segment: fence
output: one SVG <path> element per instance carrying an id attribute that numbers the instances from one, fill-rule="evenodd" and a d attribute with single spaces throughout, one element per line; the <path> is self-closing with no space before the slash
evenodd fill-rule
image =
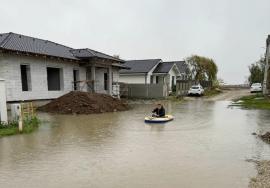
<path id="1" fill-rule="evenodd" d="M 198 84 L 202 85 L 203 88 L 210 88 L 214 85 L 212 85 L 212 81 L 202 81 L 198 82 L 193 80 L 177 80 L 176 87 L 176 95 L 180 96 L 187 95 L 188 91 L 192 85 L 194 85 Z"/>
<path id="2" fill-rule="evenodd" d="M 167 86 L 162 84 L 125 84 L 121 83 L 120 86 L 120 91 L 121 97 L 136 98 L 143 98 L 147 99 L 156 98 L 163 98 L 168 96 Z"/>
<path id="3" fill-rule="evenodd" d="M 6 100 L 6 96 L 5 81 L 2 79 L 0 79 L 0 122 L 6 122 L 8 121 L 7 112 Z"/>

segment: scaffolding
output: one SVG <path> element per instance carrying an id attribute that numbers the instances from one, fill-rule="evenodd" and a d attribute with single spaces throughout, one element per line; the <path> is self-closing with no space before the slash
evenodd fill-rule
<path id="1" fill-rule="evenodd" d="M 32 102 L 30 102 L 22 103 L 24 102 L 20 103 L 20 107 L 19 110 L 20 114 L 19 119 L 19 131 L 22 132 L 23 130 L 23 126 L 24 120 L 27 120 L 32 119 L 36 117 L 36 110 Z"/>
<path id="2" fill-rule="evenodd" d="M 21 108 L 21 119 L 24 120 L 26 118 L 32 118 L 36 117 L 36 110 L 32 102 L 28 102 L 24 103 L 23 102 L 20 104 Z"/>
<path id="3" fill-rule="evenodd" d="M 94 92 L 95 90 L 95 81 L 93 80 L 84 80 L 80 81 L 76 81 L 72 82 L 73 86 L 73 91 L 83 91 Z"/>

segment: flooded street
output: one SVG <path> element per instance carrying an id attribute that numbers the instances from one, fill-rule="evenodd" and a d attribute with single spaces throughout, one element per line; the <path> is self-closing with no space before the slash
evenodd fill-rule
<path id="1" fill-rule="evenodd" d="M 145 115 L 149 114 L 154 105 L 150 104 L 134 104 L 132 110 L 123 112 L 76 116 L 40 114 L 42 124 L 37 132 L 30 134 L 0 138 L 0 187 L 6 187 L 10 188 L 17 187 L 34 188 L 39 187 L 46 188 L 55 187 L 60 188 L 64 187 L 123 188 L 172 188 L 187 187 L 192 188 L 203 187 L 236 188 L 247 187 L 250 178 L 256 175 L 255 165 L 245 160 L 250 159 L 258 160 L 270 158 L 270 147 L 251 134 L 255 132 L 259 133 L 270 130 L 270 111 L 250 110 L 245 110 L 234 108 L 228 108 L 229 101 L 206 101 L 197 99 L 192 101 L 176 102 L 166 102 L 165 106 L 168 112 L 175 116 L 175 120 L 165 124 L 145 124 L 143 120 Z"/>

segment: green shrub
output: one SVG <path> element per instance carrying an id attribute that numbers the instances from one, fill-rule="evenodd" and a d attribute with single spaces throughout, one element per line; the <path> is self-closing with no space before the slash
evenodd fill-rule
<path id="1" fill-rule="evenodd" d="M 7 123 L 0 122 L 0 136 L 5 136 L 17 134 L 22 133 L 29 133 L 34 131 L 39 126 L 40 122 L 37 117 L 31 117 L 33 118 L 26 117 L 23 122 L 23 131 L 21 132 L 19 132 L 18 125 L 19 125 L 18 121 L 14 121 Z"/>

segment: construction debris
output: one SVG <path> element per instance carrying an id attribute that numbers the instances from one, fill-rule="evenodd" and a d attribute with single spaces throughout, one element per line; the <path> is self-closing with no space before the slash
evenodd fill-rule
<path id="1" fill-rule="evenodd" d="M 73 91 L 69 93 L 58 98 L 43 106 L 38 108 L 38 110 L 51 113 L 64 114 L 90 114 L 108 112 L 124 111 L 129 109 L 128 104 L 123 101 L 117 98 L 114 98 L 109 95 L 85 92 L 77 91 Z"/>

